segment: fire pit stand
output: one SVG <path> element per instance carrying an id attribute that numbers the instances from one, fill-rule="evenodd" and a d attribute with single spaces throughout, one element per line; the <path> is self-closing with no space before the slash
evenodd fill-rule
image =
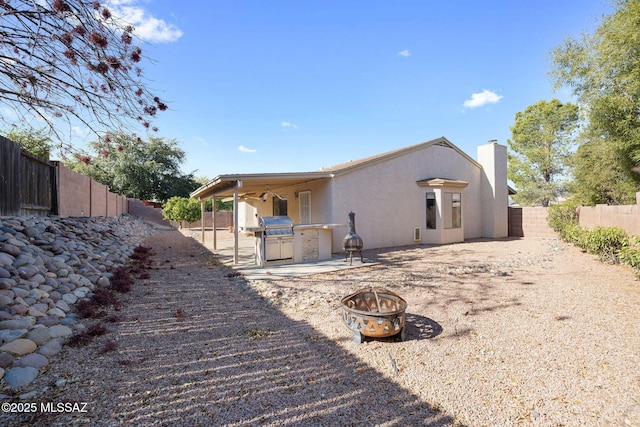
<path id="1" fill-rule="evenodd" d="M 397 335 L 401 341 L 405 339 L 405 312 L 407 305 L 406 301 L 393 292 L 381 287 L 370 287 L 361 289 L 341 299 L 341 305 L 343 312 L 343 319 L 345 323 L 354 333 L 354 342 L 362 344 L 364 336 L 381 338 Z"/>

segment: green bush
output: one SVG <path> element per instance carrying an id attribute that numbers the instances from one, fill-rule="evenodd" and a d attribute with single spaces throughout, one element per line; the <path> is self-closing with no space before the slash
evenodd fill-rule
<path id="1" fill-rule="evenodd" d="M 640 269 L 640 236 L 631 236 L 628 241 L 628 244 L 626 245 L 619 251 L 618 256 L 621 263 L 628 265 L 636 269 Z"/>
<path id="2" fill-rule="evenodd" d="M 567 242 L 575 245 L 582 249 L 586 250 L 586 243 L 585 241 L 588 231 L 576 223 L 570 223 L 558 230 L 561 239 Z"/>
<path id="3" fill-rule="evenodd" d="M 629 239 L 626 233 L 623 229 L 616 227 L 596 227 L 587 232 L 585 238 L 585 249 L 590 253 L 598 255 L 604 261 L 614 263 L 619 262 L 618 255 L 623 247 L 629 247 Z"/>
<path id="4" fill-rule="evenodd" d="M 559 235 L 562 240 L 575 245 L 588 252 L 596 255 L 605 262 L 616 263 L 620 262 L 640 270 L 640 236 L 628 236 L 623 229 L 616 227 L 596 227 L 590 230 L 580 226 L 575 202 L 569 201 L 548 208 L 548 223 Z"/>
<path id="5" fill-rule="evenodd" d="M 550 206 L 548 209 L 548 216 L 547 221 L 550 227 L 555 231 L 561 233 L 563 228 L 571 224 L 578 224 L 577 206 L 575 202 L 571 201 L 567 201 L 560 204 Z"/>
<path id="6" fill-rule="evenodd" d="M 169 199 L 163 206 L 162 213 L 164 218 L 179 223 L 181 228 L 181 223 L 184 221 L 189 223 L 197 221 L 201 218 L 201 209 L 200 202 L 194 199 L 179 197 L 176 196 Z"/>

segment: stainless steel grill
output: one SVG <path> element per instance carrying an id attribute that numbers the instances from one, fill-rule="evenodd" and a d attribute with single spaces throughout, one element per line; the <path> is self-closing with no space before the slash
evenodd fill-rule
<path id="1" fill-rule="evenodd" d="M 272 261 L 293 259 L 294 254 L 293 243 L 293 238 L 294 234 L 293 227 L 293 223 L 288 216 L 266 216 L 259 218 L 259 226 L 264 230 L 262 234 L 262 247 L 264 251 L 262 259 L 265 261 Z"/>

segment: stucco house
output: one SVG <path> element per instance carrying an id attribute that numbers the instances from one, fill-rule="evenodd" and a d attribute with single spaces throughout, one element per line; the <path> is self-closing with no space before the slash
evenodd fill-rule
<path id="1" fill-rule="evenodd" d="M 356 227 L 366 249 L 415 244 L 448 244 L 481 237 L 499 238 L 508 236 L 507 150 L 505 146 L 492 142 L 479 146 L 476 161 L 445 138 L 441 137 L 433 140 L 313 172 L 220 175 L 193 192 L 191 196 L 202 200 L 213 197 L 234 197 L 235 233 L 250 232 L 258 227 L 260 216 L 288 215 L 294 224 L 295 262 L 302 262 L 314 257 L 320 258 L 342 251 L 341 242 L 346 233 L 349 212 L 356 213 Z M 322 249 L 310 252 L 304 248 L 304 239 L 319 242 Z"/>

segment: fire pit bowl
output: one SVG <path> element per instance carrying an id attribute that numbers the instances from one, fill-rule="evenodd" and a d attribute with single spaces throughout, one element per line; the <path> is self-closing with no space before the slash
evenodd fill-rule
<path id="1" fill-rule="evenodd" d="M 407 305 L 406 301 L 393 292 L 381 287 L 370 287 L 361 289 L 341 299 L 340 303 L 343 311 L 343 319 L 345 323 L 354 333 L 354 342 L 362 344 L 364 336 L 379 338 L 397 335 L 401 340 L 405 340 L 405 312 Z"/>

